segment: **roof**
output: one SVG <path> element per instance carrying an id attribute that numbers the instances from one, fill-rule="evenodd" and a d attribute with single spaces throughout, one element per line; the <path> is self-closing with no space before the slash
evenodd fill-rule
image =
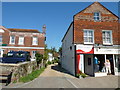
<path id="1" fill-rule="evenodd" d="M 80 13 L 87 9 L 88 8 L 95 3 L 99 4 L 101 6 L 112 14 L 118 18 L 120 18 L 112 12 L 100 3 L 98 2 L 93 2 L 92 4 L 87 7 L 76 14 L 73 16 L 75 16 Z"/>
<path id="2" fill-rule="evenodd" d="M 14 32 L 23 32 L 36 33 L 40 33 L 38 30 L 34 29 L 18 29 L 12 28 L 8 28 L 9 31 Z"/>
<path id="3" fill-rule="evenodd" d="M 98 2 L 95 2 L 93 3 L 84 9 L 79 12 L 73 16 L 73 17 L 82 12 L 88 8 L 95 3 L 99 4 L 101 6 L 108 11 L 118 18 L 120 18 L 118 16 L 113 13 L 108 9 L 102 5 L 102 4 Z M 69 29 L 73 23 L 74 22 L 72 22 L 69 27 L 62 40 L 62 43 L 64 39 L 69 30 Z"/>

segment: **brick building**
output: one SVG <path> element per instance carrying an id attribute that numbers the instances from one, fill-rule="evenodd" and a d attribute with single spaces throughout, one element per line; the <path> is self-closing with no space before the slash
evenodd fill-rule
<path id="1" fill-rule="evenodd" d="M 31 55 L 32 59 L 33 58 L 35 57 L 35 53 L 38 52 L 42 54 L 44 54 L 45 38 L 45 31 L 46 27 L 44 25 L 43 30 L 43 32 L 42 33 L 37 30 L 31 29 L 12 29 L 6 28 L 2 26 L 0 26 L 0 49 L 1 47 L 0 52 L 0 56 L 1 58 L 4 52 L 5 54 L 9 51 L 29 51 Z"/>
<path id="2" fill-rule="evenodd" d="M 67 69 L 71 74 L 75 75 L 81 71 L 84 73 L 89 74 L 87 75 L 98 76 L 107 75 L 106 72 L 102 73 L 104 72 L 99 73 L 95 71 L 94 57 L 95 58 L 96 56 L 99 62 L 99 71 L 102 71 L 103 66 L 104 68 L 104 63 L 106 62 L 106 58 L 110 60 L 111 68 L 111 73 L 117 75 L 120 68 L 119 67 L 120 61 L 118 56 L 119 52 L 118 54 L 120 44 L 119 40 L 120 36 L 119 34 L 120 30 L 118 30 L 118 20 L 119 18 L 109 10 L 101 4 L 99 2 L 95 2 L 83 10 L 74 15 L 73 20 L 62 40 L 62 59 L 61 63 L 63 68 Z"/>

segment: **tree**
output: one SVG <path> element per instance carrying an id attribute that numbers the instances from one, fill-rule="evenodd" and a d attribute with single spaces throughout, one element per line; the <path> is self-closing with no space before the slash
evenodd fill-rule
<path id="1" fill-rule="evenodd" d="M 35 55 L 36 57 L 37 65 L 41 63 L 43 58 L 43 55 L 37 52 Z"/>
<path id="2" fill-rule="evenodd" d="M 57 53 L 56 48 L 54 47 L 52 48 L 51 46 L 51 52 L 53 55 L 53 57 L 55 57 L 55 53 Z"/>
<path id="3" fill-rule="evenodd" d="M 59 48 L 58 52 L 61 53 L 62 53 L 62 47 L 59 47 Z"/>

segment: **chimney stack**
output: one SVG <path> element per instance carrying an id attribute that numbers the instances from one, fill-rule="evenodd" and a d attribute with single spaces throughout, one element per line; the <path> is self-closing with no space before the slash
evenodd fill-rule
<path id="1" fill-rule="evenodd" d="M 42 31 L 45 35 L 46 33 L 46 25 L 44 24 L 42 28 Z"/>

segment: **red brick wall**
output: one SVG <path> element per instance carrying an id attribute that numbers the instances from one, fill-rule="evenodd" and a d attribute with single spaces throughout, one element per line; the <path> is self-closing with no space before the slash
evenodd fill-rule
<path id="1" fill-rule="evenodd" d="M 44 36 L 40 34 L 40 35 L 32 35 L 32 36 L 28 35 L 27 36 L 22 35 L 24 36 L 24 45 L 19 45 L 18 42 L 19 41 L 19 36 L 21 36 L 21 35 L 17 35 L 17 34 L 11 33 L 10 35 L 14 35 L 15 36 L 15 44 L 12 45 L 12 44 L 9 44 L 9 46 L 22 46 L 22 47 L 44 47 L 45 44 L 45 41 L 44 40 L 45 40 L 45 36 Z M 33 39 L 33 36 L 38 37 L 38 45 L 32 45 L 32 39 Z M 41 35 L 41 36 L 40 35 Z"/>
<path id="2" fill-rule="evenodd" d="M 104 8 L 102 6 L 102 10 L 101 11 L 101 6 L 98 5 L 98 7 L 97 7 L 97 3 L 96 6 L 96 7 L 92 7 L 91 9 L 91 6 L 88 10 L 87 8 L 86 10 L 79 13 L 74 16 L 74 43 L 81 44 L 85 43 L 84 42 L 83 37 L 83 29 L 93 29 L 94 31 L 94 40 L 96 44 L 103 44 L 102 35 L 102 30 L 112 30 L 113 42 L 114 45 L 116 45 L 120 44 L 119 40 L 118 40 L 120 37 L 119 33 L 120 31 L 118 29 L 118 18 L 114 15 L 108 11 Z M 99 22 L 95 22 L 93 18 L 93 13 L 95 9 L 95 8 L 98 8 L 98 10 L 100 10 L 101 14 L 101 19 L 103 19 Z"/>
<path id="3" fill-rule="evenodd" d="M 112 30 L 113 42 L 113 44 L 120 44 L 119 40 L 117 39 L 120 38 L 120 34 L 119 36 L 118 33 L 119 35 L 118 24 L 114 22 L 97 22 L 83 21 L 75 20 L 74 23 L 74 43 L 78 43 L 83 44 L 84 40 L 83 39 L 83 29 L 93 29 L 94 31 L 94 39 L 95 43 L 103 44 L 102 41 L 103 43 L 102 38 L 102 30 Z"/>
<path id="4" fill-rule="evenodd" d="M 8 48 L 9 46 L 22 47 L 40 47 L 44 48 L 45 44 L 45 35 L 41 33 L 36 35 L 31 35 L 33 34 L 29 35 L 23 34 L 22 36 L 24 36 L 24 45 L 18 45 L 19 36 L 21 36 L 21 35 L 18 34 L 20 33 L 13 33 L 9 32 L 6 28 L 0 27 L 0 28 L 4 29 L 5 32 L 4 33 L 0 33 L 1 36 L 2 34 L 3 40 L 3 44 L 7 44 Z M 32 53 L 32 51 L 37 51 L 42 54 L 44 54 L 44 49 L 15 49 L 11 48 L 13 49 L 7 48 L 8 49 L 4 48 L 2 49 L 6 49 L 4 51 L 4 53 L 6 53 L 10 50 L 15 51 L 20 51 L 18 50 L 23 51 L 21 50 L 26 51 L 30 51 L 28 52 Z M 32 45 L 32 37 L 34 36 L 38 37 L 38 45 Z M 9 44 L 11 34 L 12 35 L 16 36 L 15 37 L 15 44 L 11 45 L 13 44 Z"/>
<path id="5" fill-rule="evenodd" d="M 6 32 L 2 33 L 3 40 L 3 44 L 7 44 L 8 46 L 10 38 L 9 35 L 9 31 L 7 30 L 3 30 Z"/>

